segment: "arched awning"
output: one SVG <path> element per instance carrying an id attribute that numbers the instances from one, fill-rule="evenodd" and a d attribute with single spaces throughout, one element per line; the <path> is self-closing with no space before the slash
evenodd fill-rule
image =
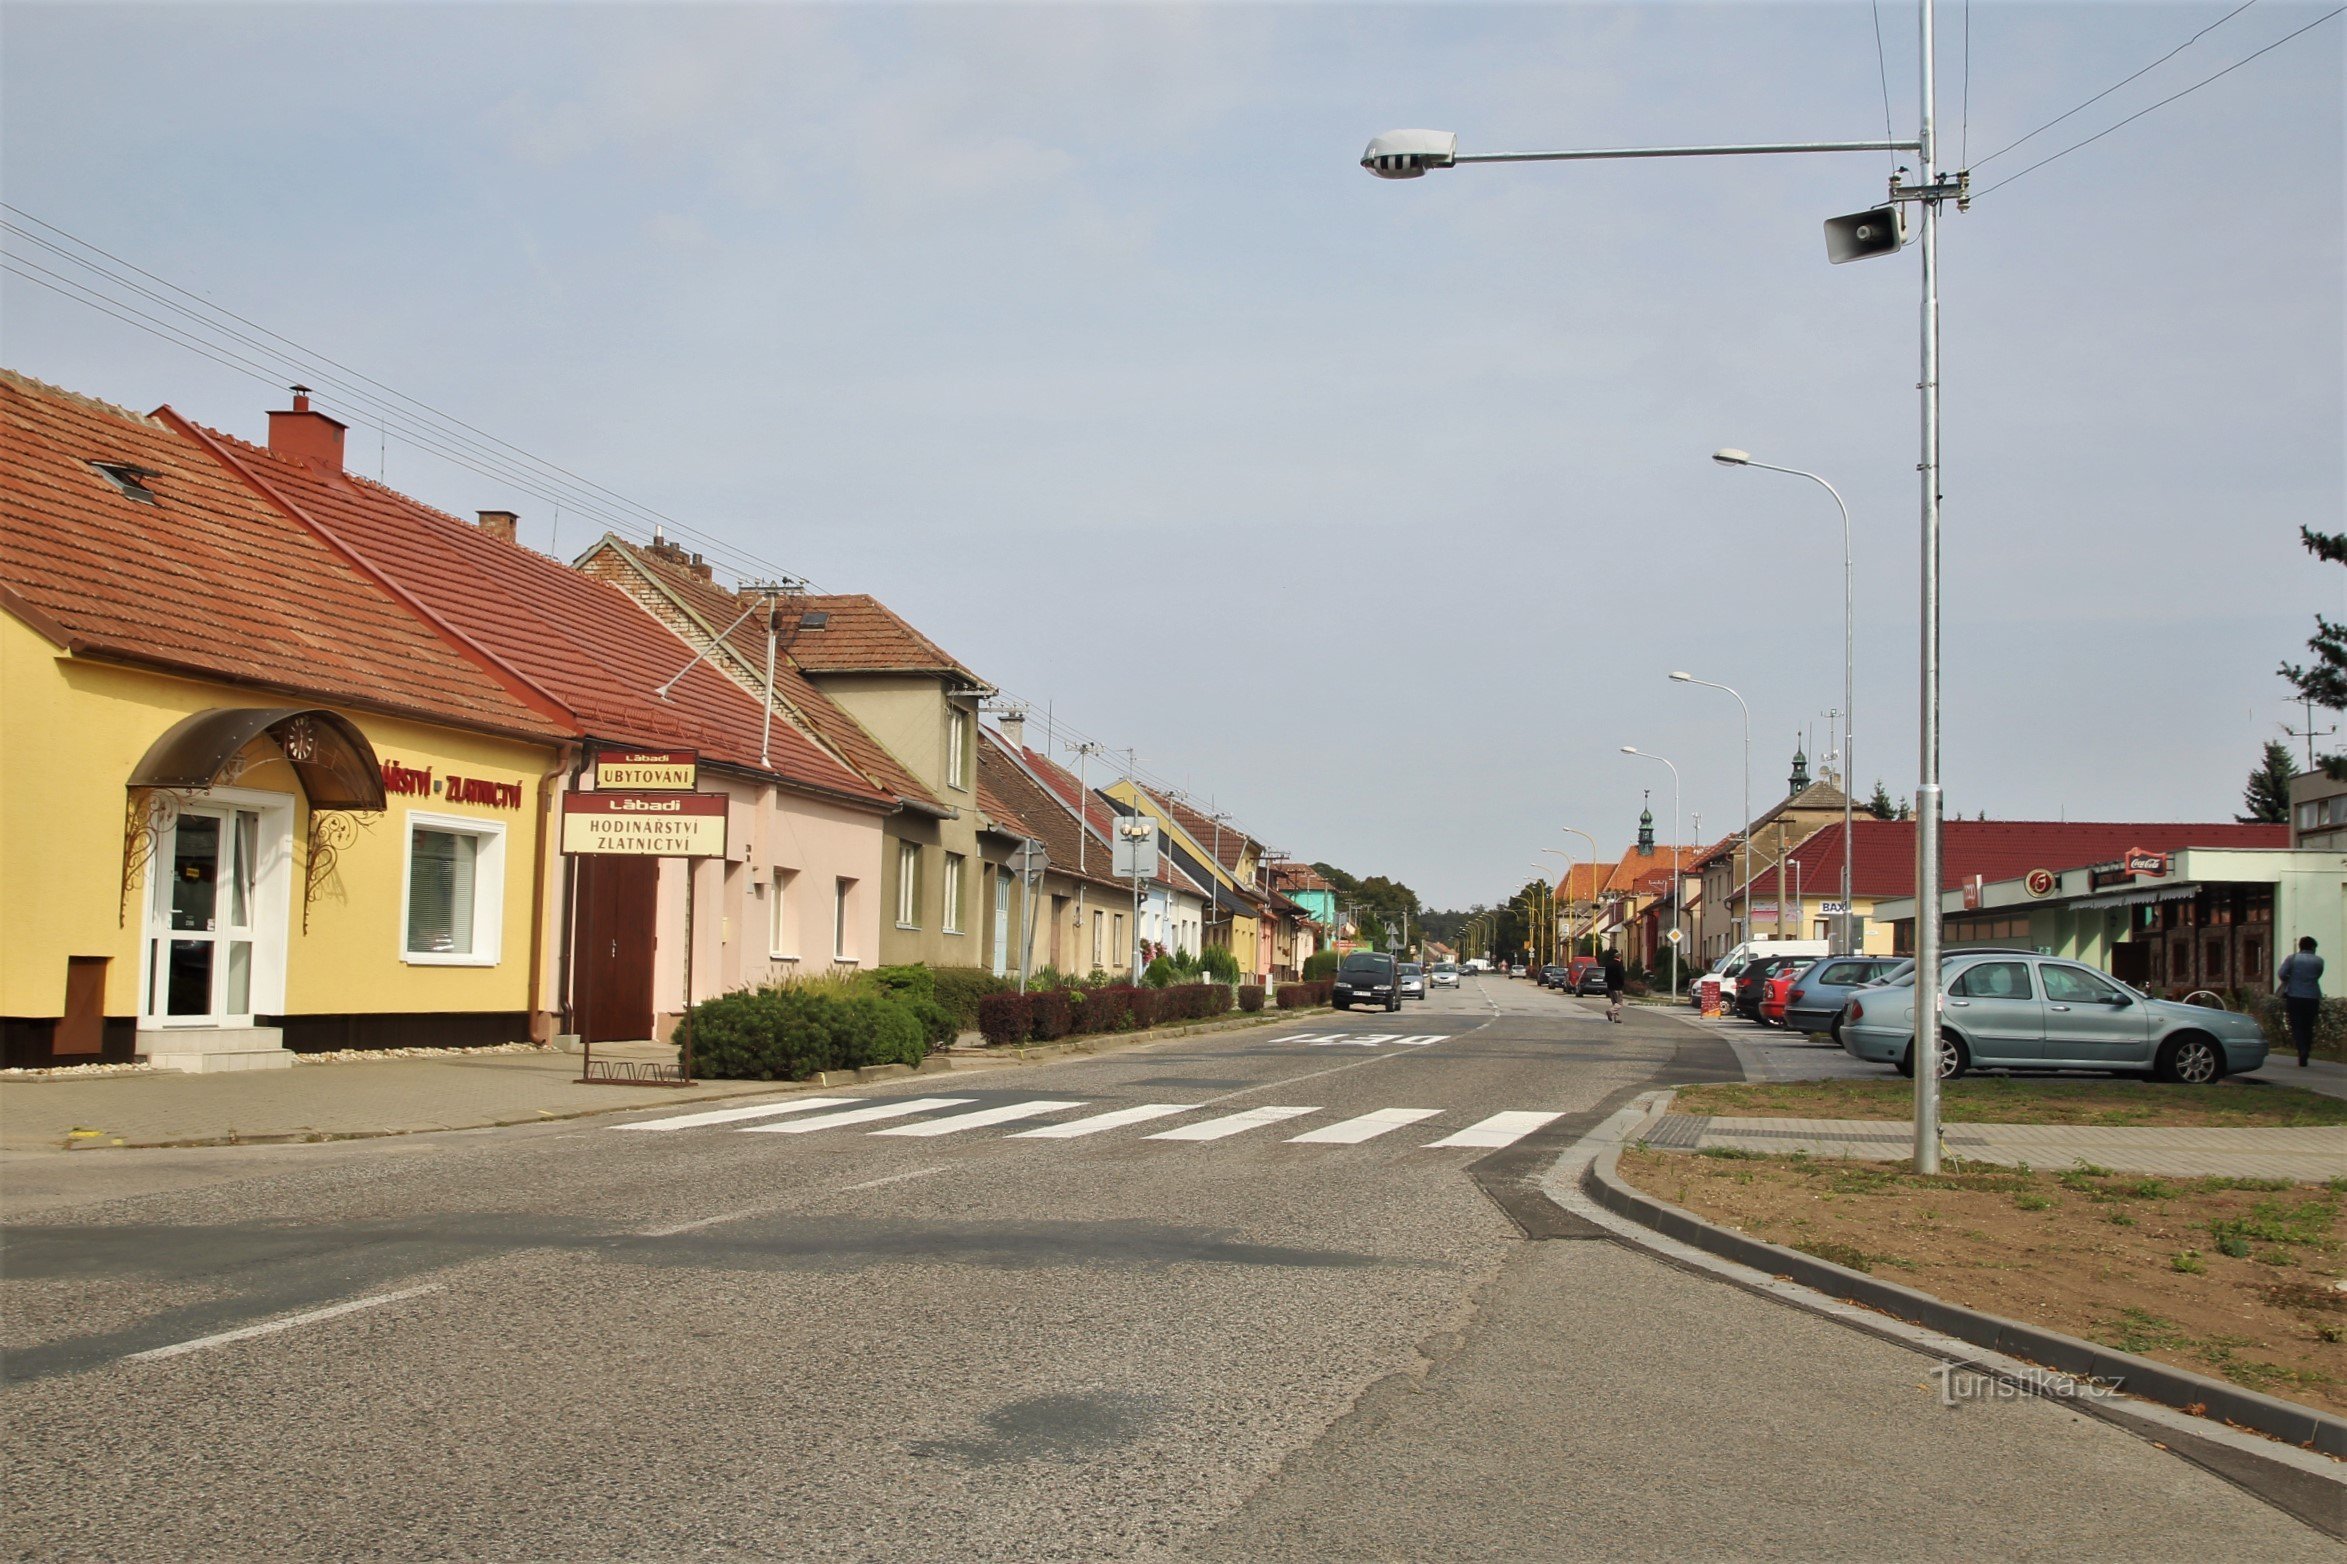
<path id="1" fill-rule="evenodd" d="M 386 805 L 380 763 L 366 737 L 351 721 L 334 711 L 317 708 L 213 708 L 182 719 L 152 744 L 127 781 L 131 788 L 199 790 L 233 780 L 237 757 L 258 737 L 266 734 L 294 771 L 312 810 L 382 811 Z"/>

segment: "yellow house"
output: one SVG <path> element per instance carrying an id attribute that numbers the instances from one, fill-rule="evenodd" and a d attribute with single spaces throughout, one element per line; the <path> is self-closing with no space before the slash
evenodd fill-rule
<path id="1" fill-rule="evenodd" d="M 1227 947 L 1249 981 L 1266 982 L 1272 973 L 1272 943 L 1266 926 L 1272 914 L 1260 881 L 1263 846 L 1227 821 L 1209 817 L 1176 800 L 1162 798 L 1121 778 L 1101 790 L 1110 798 L 1155 819 L 1180 868 L 1213 893 L 1213 904 L 1206 913 L 1205 944 Z"/>
<path id="2" fill-rule="evenodd" d="M 490 1044 L 529 1036 L 549 789 L 569 756 L 563 726 L 518 679 L 501 676 L 209 457 L 165 415 L 143 417 L 0 371 L 7 435 L 0 501 L 0 1021 L 9 1066 L 132 1059 L 193 1071 L 290 1065 L 293 1051 L 355 1046 Z"/>

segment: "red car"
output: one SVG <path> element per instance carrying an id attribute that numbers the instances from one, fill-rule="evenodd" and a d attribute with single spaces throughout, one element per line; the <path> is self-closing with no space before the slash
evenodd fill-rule
<path id="1" fill-rule="evenodd" d="M 1788 969 L 1768 979 L 1759 1008 L 1763 1025 L 1784 1026 L 1791 987 L 1802 968 Z"/>

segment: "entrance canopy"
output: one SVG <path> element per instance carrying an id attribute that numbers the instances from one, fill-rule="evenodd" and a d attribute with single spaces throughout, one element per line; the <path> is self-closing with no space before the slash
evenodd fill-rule
<path id="1" fill-rule="evenodd" d="M 380 763 L 364 734 L 342 714 L 320 708 L 214 708 L 185 717 L 153 743 L 128 778 L 129 787 L 195 790 L 233 781 L 240 770 L 236 760 L 255 738 L 266 734 L 293 769 L 313 810 L 382 811 L 386 805 Z"/>

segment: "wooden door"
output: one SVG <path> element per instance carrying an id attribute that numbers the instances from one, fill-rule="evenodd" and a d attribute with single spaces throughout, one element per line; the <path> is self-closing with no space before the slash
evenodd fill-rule
<path id="1" fill-rule="evenodd" d="M 105 1012 L 105 987 L 109 958 L 68 956 L 64 1011 L 54 1031 L 51 1051 L 54 1056 L 95 1056 L 103 1052 Z"/>
<path id="2" fill-rule="evenodd" d="M 650 1039 L 653 1032 L 653 972 L 659 858 L 585 853 L 574 860 L 579 878 L 576 944 L 574 948 L 574 1006 L 581 1035 L 590 1043 Z"/>

